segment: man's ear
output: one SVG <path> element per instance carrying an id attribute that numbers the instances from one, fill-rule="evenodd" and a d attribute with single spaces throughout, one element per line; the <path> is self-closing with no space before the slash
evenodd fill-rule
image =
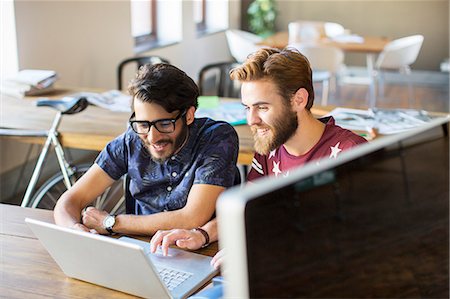
<path id="1" fill-rule="evenodd" d="M 297 91 L 293 96 L 291 100 L 291 103 L 294 110 L 300 109 L 304 110 L 308 102 L 308 98 L 309 96 L 308 92 L 305 88 L 301 88 L 297 90 Z"/>
<path id="2" fill-rule="evenodd" d="M 190 106 L 192 107 L 189 107 L 186 113 L 186 121 L 187 125 L 189 125 L 193 123 L 195 116 L 195 112 L 196 108 L 194 106 Z"/>

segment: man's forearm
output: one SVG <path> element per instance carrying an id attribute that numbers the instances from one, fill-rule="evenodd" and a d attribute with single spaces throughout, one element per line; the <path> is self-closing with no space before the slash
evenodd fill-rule
<path id="1" fill-rule="evenodd" d="M 67 227 L 73 227 L 75 223 L 80 223 L 81 219 L 81 210 L 83 209 L 75 205 L 63 194 L 63 195 L 58 201 L 55 207 L 54 212 L 54 219 L 56 224 Z"/>
<path id="2" fill-rule="evenodd" d="M 177 228 L 191 229 L 203 225 L 207 220 L 201 219 L 205 217 L 191 216 L 195 213 L 188 213 L 181 209 L 174 211 L 162 212 L 150 215 L 134 215 L 124 214 L 116 216 L 116 222 L 113 228 L 113 231 L 118 233 L 142 235 L 152 235 L 159 230 L 167 230 Z"/>

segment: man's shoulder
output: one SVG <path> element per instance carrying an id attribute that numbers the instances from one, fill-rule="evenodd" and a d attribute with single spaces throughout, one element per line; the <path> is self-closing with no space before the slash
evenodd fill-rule
<path id="1" fill-rule="evenodd" d="M 335 124 L 334 120 L 331 116 L 327 121 L 326 125 L 326 129 L 328 137 L 328 138 L 337 140 L 341 142 L 341 144 L 344 144 L 355 145 L 367 142 L 367 140 L 361 136 L 347 129 L 345 129 Z"/>

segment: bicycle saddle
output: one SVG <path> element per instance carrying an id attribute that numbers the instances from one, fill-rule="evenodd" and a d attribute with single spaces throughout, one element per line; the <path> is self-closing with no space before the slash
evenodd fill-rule
<path id="1" fill-rule="evenodd" d="M 59 100 L 55 100 L 43 99 L 37 100 L 36 105 L 39 106 L 45 106 L 53 108 L 59 111 L 63 114 L 75 114 L 80 112 L 87 108 L 89 103 L 85 97 L 65 97 Z"/>

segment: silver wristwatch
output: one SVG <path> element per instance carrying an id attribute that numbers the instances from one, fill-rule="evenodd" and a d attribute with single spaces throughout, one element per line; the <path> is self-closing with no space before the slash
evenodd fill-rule
<path id="1" fill-rule="evenodd" d="M 112 229 L 115 224 L 115 215 L 108 215 L 108 216 L 104 218 L 103 223 L 103 227 L 111 234 L 113 234 L 114 233 Z"/>

